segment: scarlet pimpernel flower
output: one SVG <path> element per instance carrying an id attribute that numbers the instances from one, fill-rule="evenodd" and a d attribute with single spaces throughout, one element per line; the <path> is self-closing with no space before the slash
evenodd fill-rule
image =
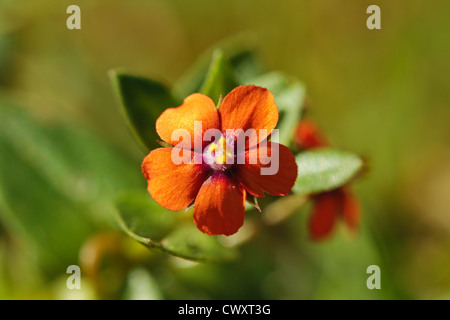
<path id="1" fill-rule="evenodd" d="M 355 231 L 358 229 L 361 214 L 358 200 L 353 194 L 348 185 L 336 189 L 311 195 L 312 200 L 314 203 L 311 215 L 309 221 L 309 231 L 310 237 L 314 240 L 322 240 L 328 238 L 331 234 L 338 220 L 342 219 L 350 230 Z M 315 123 L 307 118 L 299 122 L 295 131 L 294 141 L 299 149 L 308 150 L 328 146 L 328 142 Z"/>
<path id="2" fill-rule="evenodd" d="M 263 197 L 265 193 L 280 196 L 290 193 L 297 176 L 297 166 L 293 155 L 288 148 L 270 140 L 278 119 L 278 110 L 272 94 L 266 88 L 251 85 L 234 88 L 223 100 L 218 110 L 211 98 L 198 92 L 187 97 L 180 107 L 166 109 L 156 121 L 156 130 L 161 139 L 170 146 L 152 150 L 145 158 L 142 164 L 142 171 L 148 182 L 148 190 L 153 199 L 168 210 L 179 210 L 194 205 L 193 219 L 199 230 L 210 235 L 233 235 L 244 223 L 245 203 L 248 196 Z"/>

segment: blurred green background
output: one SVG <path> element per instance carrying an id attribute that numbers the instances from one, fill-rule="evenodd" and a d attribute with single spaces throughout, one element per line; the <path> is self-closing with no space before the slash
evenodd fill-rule
<path id="1" fill-rule="evenodd" d="M 192 0 L 152 1 L 96 0 L 60 1 L 0 0 L 0 299 L 7 299 L 146 299 L 450 299 L 450 117 L 448 76 L 450 72 L 450 3 L 443 1 L 345 1 L 323 0 L 306 1 Z M 314 243 L 309 240 L 306 227 L 310 204 L 280 224 L 263 230 L 241 245 L 239 258 L 231 262 L 200 264 L 149 251 L 119 231 L 111 219 L 111 196 L 125 189 L 145 190 L 146 182 L 139 169 L 144 154 L 135 144 L 123 122 L 107 76 L 108 69 L 122 67 L 131 73 L 157 79 L 171 86 L 205 50 L 236 34 L 244 34 L 256 47 L 267 70 L 282 70 L 305 83 L 311 107 L 309 115 L 317 121 L 334 146 L 364 155 L 371 170 L 352 187 L 362 203 L 362 227 L 357 237 L 350 237 L 341 225 L 327 242 Z M 81 266 L 82 290 L 69 290 L 66 286 L 66 267 L 73 264 Z M 66 9 L 72 3 L 81 7 L 82 30 L 68 30 Z M 368 290 L 366 268 L 374 263 L 381 267 L 381 290 Z M 381 7 L 381 30 L 368 30 L 366 9 L 372 3 Z"/>

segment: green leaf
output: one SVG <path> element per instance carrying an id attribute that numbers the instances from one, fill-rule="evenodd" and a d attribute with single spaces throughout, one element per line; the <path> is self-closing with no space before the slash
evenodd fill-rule
<path id="1" fill-rule="evenodd" d="M 301 153 L 295 158 L 298 166 L 298 176 L 293 189 L 294 193 L 301 194 L 309 194 L 332 190 L 341 186 L 347 183 L 359 173 L 363 167 L 363 162 L 360 157 L 352 153 L 327 148 L 308 151 Z"/>
<path id="2" fill-rule="evenodd" d="M 221 95 L 223 97 L 227 94 L 233 89 L 238 86 L 238 84 L 231 65 L 229 61 L 225 58 L 223 52 L 220 50 L 216 50 L 213 54 L 210 66 L 205 79 L 200 90 L 200 92 L 212 98 L 217 104 Z"/>
<path id="3" fill-rule="evenodd" d="M 235 256 L 235 251 L 222 245 L 216 237 L 204 234 L 196 228 L 193 221 L 183 222 L 177 221 L 183 213 L 179 212 L 175 213 L 165 209 L 158 204 L 145 192 L 139 193 L 127 193 L 119 197 L 116 202 L 117 214 L 117 220 L 120 228 L 126 232 L 130 237 L 151 249 L 155 249 L 168 254 L 189 260 L 198 261 L 221 261 L 230 259 Z"/>
<path id="4" fill-rule="evenodd" d="M 147 152 L 152 149 L 160 147 L 157 141 L 159 137 L 156 132 L 156 120 L 165 109 L 178 106 L 179 104 L 166 87 L 162 84 L 156 81 L 115 71 L 111 71 L 109 74 L 115 94 L 119 100 L 122 112 L 126 120 L 128 127 L 136 140 L 143 148 Z"/>
<path id="5" fill-rule="evenodd" d="M 55 183 L 55 179 L 49 179 L 50 169 L 39 168 L 43 155 L 37 155 L 36 159 L 37 163 L 31 163 L 31 155 L 35 153 L 35 149 L 29 149 L 13 139 L 14 135 L 10 134 L 8 123 L 16 122 L 11 113 L 9 117 L 0 116 L 0 155 L 0 223 L 4 224 L 13 236 L 20 239 L 26 246 L 23 254 L 27 255 L 32 251 L 32 257 L 36 256 L 43 270 L 50 275 L 73 262 L 77 257 L 81 243 L 95 230 L 92 217 L 95 213 L 86 205 L 75 201 L 59 189 L 62 184 Z M 65 166 L 59 166 L 53 173 L 63 173 L 63 180 L 67 176 L 65 172 L 59 170 Z M 75 189 L 77 180 L 72 180 L 72 185 Z M 23 132 L 27 132 L 27 127 L 22 127 Z M 46 165 L 51 168 L 53 161 Z M 5 109 L 1 107 L 1 115 Z"/>
<path id="6" fill-rule="evenodd" d="M 4 104 L 0 110 L 0 133 L 4 139 L 25 162 L 27 166 L 31 167 L 58 191 L 69 199 L 86 202 L 96 200 L 102 197 L 107 197 L 127 186 L 138 184 L 143 177 L 130 165 L 131 161 L 123 156 L 118 150 L 114 150 L 109 144 L 88 132 L 70 125 L 45 127 L 24 113 L 20 108 L 13 106 L 8 106 L 6 102 L 1 102 Z"/>
<path id="7" fill-rule="evenodd" d="M 305 93 L 305 88 L 299 81 L 293 78 L 290 78 L 279 72 L 270 72 L 253 79 L 250 79 L 247 84 L 253 84 L 267 88 L 275 97 L 275 101 L 279 110 L 279 120 L 276 128 L 279 129 L 279 143 L 290 146 L 293 139 L 295 129 L 301 118 Z"/>
<path id="8" fill-rule="evenodd" d="M 134 165 L 140 166 L 104 141 L 77 126 L 68 125 L 44 125 L 25 113 L 23 109 L 0 96 L 0 224 L 5 224 L 12 235 L 27 244 L 26 248 L 32 252 L 42 264 L 43 268 L 51 273 L 73 262 L 78 256 L 80 246 L 85 240 L 99 225 L 103 225 L 109 218 L 108 204 L 112 195 L 124 188 L 129 188 L 141 185 L 143 177 Z"/>
<path id="9" fill-rule="evenodd" d="M 222 53 L 223 59 L 226 60 L 231 70 L 237 86 L 245 83 L 246 80 L 259 76 L 263 71 L 262 65 L 256 56 L 252 45 L 248 44 L 248 39 L 231 39 L 208 50 L 200 56 L 197 60 L 178 80 L 174 85 L 173 91 L 177 96 L 184 97 L 196 92 L 201 92 L 201 89 L 208 77 L 208 72 L 214 64 L 214 56 L 220 55 L 218 52 Z"/>

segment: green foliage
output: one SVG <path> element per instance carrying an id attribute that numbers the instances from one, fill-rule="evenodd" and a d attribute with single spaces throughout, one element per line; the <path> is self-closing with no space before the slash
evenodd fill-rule
<path id="1" fill-rule="evenodd" d="M 233 89 L 230 85 L 234 83 L 236 85 L 243 84 L 248 80 L 256 77 L 262 74 L 264 70 L 253 49 L 240 44 L 236 46 L 225 45 L 205 53 L 179 78 L 173 86 L 173 93 L 178 97 L 183 98 L 194 92 L 202 92 L 206 94 L 202 89 L 209 85 L 210 80 L 215 79 L 216 83 L 220 85 L 217 89 L 224 96 Z M 216 89 L 211 86 L 209 90 Z M 216 100 L 218 97 L 211 96 Z"/>
<path id="2" fill-rule="evenodd" d="M 213 54 L 211 62 L 204 81 L 201 87 L 200 92 L 212 98 L 217 104 L 219 101 L 220 96 L 224 97 L 228 93 L 234 88 L 239 85 L 233 72 L 232 67 L 230 63 L 224 56 L 223 52 L 217 49 Z"/>
<path id="3" fill-rule="evenodd" d="M 298 176 L 293 189 L 294 193 L 303 194 L 317 193 L 334 189 L 347 183 L 359 173 L 363 167 L 363 162 L 361 158 L 354 154 L 347 152 L 327 148 L 322 149 L 307 151 L 298 155 L 296 159 L 298 167 Z"/>
<path id="4" fill-rule="evenodd" d="M 0 221 L 13 228 L 14 232 L 22 234 L 28 248 L 32 250 L 48 274 L 74 263 L 73 259 L 85 238 L 96 229 L 96 226 L 108 220 L 107 206 L 102 204 L 119 190 L 137 184 L 138 175 L 129 165 L 128 159 L 124 157 L 116 150 L 88 132 L 70 125 L 45 127 L 16 107 L 1 99 L 0 115 Z"/>
<path id="5" fill-rule="evenodd" d="M 175 221 L 181 212 L 171 212 L 158 205 L 146 192 L 136 193 L 127 192 L 119 197 L 116 202 L 118 224 L 125 232 L 138 242 L 151 249 L 155 249 L 182 258 L 195 261 L 219 261 L 228 260 L 234 258 L 235 254 L 234 250 L 224 247 L 217 238 L 209 236 L 198 231 L 195 226 L 192 220 L 185 222 Z"/>
<path id="6" fill-rule="evenodd" d="M 146 152 L 160 146 L 158 143 L 159 138 L 155 128 L 156 121 L 160 114 L 167 108 L 177 106 L 177 100 L 173 97 L 168 89 L 162 84 L 156 81 L 116 71 L 111 71 L 109 75 L 116 95 L 119 100 L 122 112 L 126 120 L 128 127 L 137 141 Z"/>

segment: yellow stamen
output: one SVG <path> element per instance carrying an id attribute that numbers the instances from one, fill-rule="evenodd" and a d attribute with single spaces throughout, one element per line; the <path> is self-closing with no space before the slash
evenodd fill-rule
<path id="1" fill-rule="evenodd" d="M 226 163 L 227 156 L 224 154 L 220 155 L 219 154 L 216 158 L 216 163 L 218 164 L 222 164 Z"/>
<path id="2" fill-rule="evenodd" d="M 219 144 L 222 148 L 222 150 L 224 150 L 226 146 L 226 139 L 223 137 L 221 137 L 218 142 L 219 142 Z"/>
<path id="3" fill-rule="evenodd" d="M 209 151 L 215 155 L 215 162 L 218 164 L 225 164 L 228 158 L 231 158 L 232 156 L 231 152 L 227 152 L 227 143 L 225 138 L 223 137 L 222 137 L 218 140 L 218 144 L 215 143 L 211 143 L 208 148 Z"/>
<path id="4" fill-rule="evenodd" d="M 211 143 L 208 148 L 209 150 L 209 151 L 213 152 L 217 150 L 218 146 L 217 144 L 213 143 Z"/>

